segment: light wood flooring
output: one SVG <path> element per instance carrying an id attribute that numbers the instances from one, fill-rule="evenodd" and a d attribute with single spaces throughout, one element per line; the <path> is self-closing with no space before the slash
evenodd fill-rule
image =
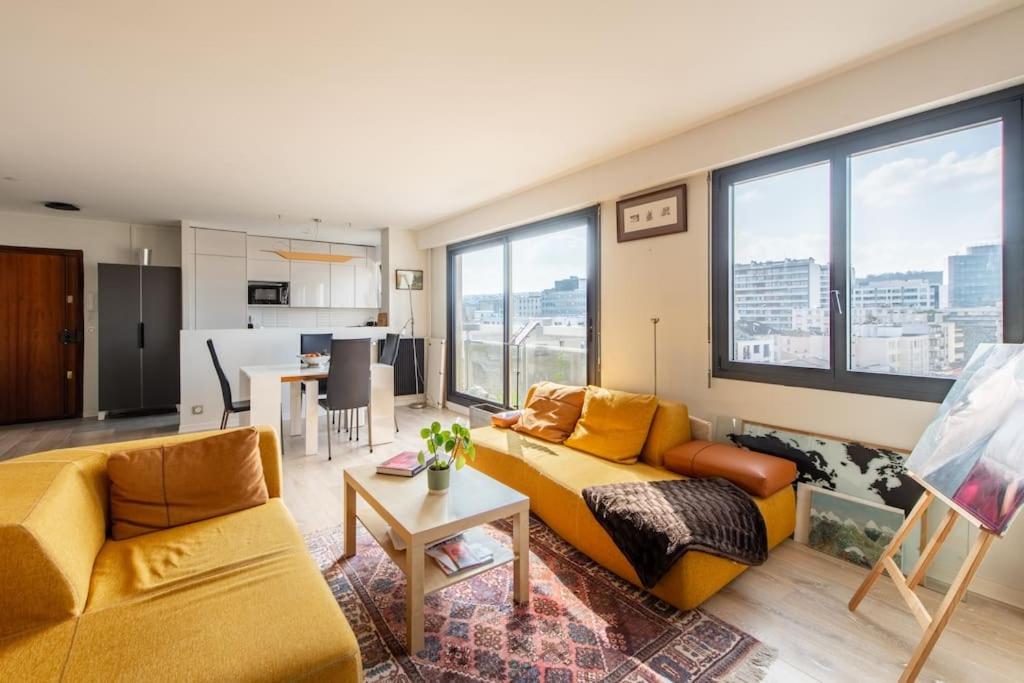
<path id="1" fill-rule="evenodd" d="M 890 581 L 883 579 L 854 614 L 845 605 L 862 579 L 865 571 L 788 541 L 772 552 L 764 566 L 751 568 L 706 603 L 702 608 L 780 650 L 768 680 L 774 683 L 797 681 L 896 681 L 921 633 Z M 303 533 L 342 524 L 342 469 L 352 463 L 378 461 L 402 450 L 418 448 L 418 429 L 433 420 L 451 421 L 459 416 L 445 410 L 398 408 L 400 430 L 396 442 L 376 448 L 371 456 L 365 443 L 350 443 L 345 435 L 332 434 L 334 461 L 327 462 L 325 420 L 321 421 L 320 454 L 305 457 L 302 437 L 287 437 L 284 446 L 284 498 Z M 919 681 L 966 682 L 1024 681 L 1024 612 L 980 597 L 970 595 L 957 611 L 921 675 Z M 176 415 L 148 417 L 50 422 L 0 428 L 0 460 L 46 449 L 140 438 L 177 431 Z M 918 591 L 928 608 L 934 610 L 942 595 L 923 588 Z"/>

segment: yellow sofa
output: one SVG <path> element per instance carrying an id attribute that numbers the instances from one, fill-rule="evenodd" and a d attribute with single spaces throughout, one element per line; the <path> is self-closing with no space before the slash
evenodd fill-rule
<path id="1" fill-rule="evenodd" d="M 612 572 L 638 586 L 642 585 L 633 568 L 592 514 L 582 497 L 582 490 L 589 486 L 612 483 L 650 481 L 686 478 L 660 467 L 665 450 L 691 439 L 691 421 L 685 404 L 661 401 L 657 410 L 639 462 L 635 464 L 619 464 L 558 444 L 554 444 L 506 429 L 487 427 L 471 430 L 476 452 L 474 467 L 530 497 L 531 510 L 569 543 Z M 746 565 L 698 551 L 690 551 L 684 555 L 650 592 L 682 610 L 694 609 L 746 569 Z M 767 498 L 752 497 L 766 521 L 769 548 L 773 548 L 793 533 L 795 522 L 795 497 L 792 487 L 787 486 Z M 709 424 L 694 420 L 694 426 L 704 432 L 698 435 L 709 439 Z"/>
<path id="2" fill-rule="evenodd" d="M 282 474 L 279 445 L 274 431 L 262 427 L 258 438 L 270 501 L 258 507 L 121 541 L 109 539 L 107 459 L 111 452 L 203 438 L 203 433 L 44 452 L 0 463 L 0 681 L 151 681 L 360 680 L 362 676 L 358 644 L 281 499 Z"/>

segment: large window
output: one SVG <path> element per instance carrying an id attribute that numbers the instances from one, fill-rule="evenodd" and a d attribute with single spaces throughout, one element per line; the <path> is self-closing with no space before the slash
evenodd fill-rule
<path id="1" fill-rule="evenodd" d="M 1022 89 L 1014 89 L 713 172 L 713 291 L 715 376 L 925 400 L 941 400 L 979 343 L 1024 340 L 1024 169 L 1022 165 Z"/>
<path id="2" fill-rule="evenodd" d="M 448 399 L 463 404 L 484 403 L 512 407 L 521 406 L 530 385 L 543 379 L 577 386 L 596 380 L 597 242 L 597 208 L 593 208 L 448 247 L 448 312 L 449 328 Z"/>

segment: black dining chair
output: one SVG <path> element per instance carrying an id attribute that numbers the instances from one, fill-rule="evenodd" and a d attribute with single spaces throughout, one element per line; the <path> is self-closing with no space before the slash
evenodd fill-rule
<path id="1" fill-rule="evenodd" d="M 392 333 L 388 333 L 384 339 L 382 348 L 380 353 L 379 362 L 390 366 L 394 369 L 396 366 L 400 348 L 400 343 L 401 339 L 400 335 Z M 394 417 L 395 433 L 399 431 L 396 412 Z"/>
<path id="2" fill-rule="evenodd" d="M 323 355 L 330 355 L 332 336 L 330 333 L 304 333 L 300 335 L 300 354 L 313 353 L 319 353 Z M 326 393 L 327 381 L 322 379 L 318 383 L 318 393 L 321 398 Z M 303 393 L 305 390 L 305 383 L 301 384 Z"/>
<path id="3" fill-rule="evenodd" d="M 228 419 L 231 414 L 249 412 L 250 410 L 250 401 L 232 401 L 231 387 L 219 361 L 212 339 L 208 339 L 207 344 L 214 367 L 221 387 L 224 406 L 220 429 L 226 429 Z"/>
<path id="4" fill-rule="evenodd" d="M 331 359 L 328 373 L 326 396 L 318 402 L 328 413 L 345 411 L 346 416 L 351 412 L 353 417 L 347 420 L 350 441 L 354 428 L 356 442 L 359 440 L 359 409 L 366 408 L 369 449 L 372 454 L 372 422 L 370 412 L 370 361 L 371 339 L 334 339 L 331 343 Z M 327 433 L 329 460 L 332 460 L 331 443 L 331 430 L 328 425 Z"/>

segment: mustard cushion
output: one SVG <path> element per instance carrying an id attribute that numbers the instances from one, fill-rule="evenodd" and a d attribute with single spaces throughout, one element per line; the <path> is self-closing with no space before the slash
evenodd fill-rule
<path id="1" fill-rule="evenodd" d="M 568 386 L 545 381 L 534 384 L 528 394 L 526 403 L 517 422 L 511 426 L 513 430 L 556 443 L 561 443 L 572 433 L 580 416 L 584 402 L 585 392 L 584 387 Z"/>
<path id="2" fill-rule="evenodd" d="M 120 540 L 162 529 L 211 518 L 263 504 L 269 499 L 260 457 L 258 431 L 251 427 L 221 433 L 194 441 L 138 449 L 110 455 L 107 466 L 110 483 L 110 503 L 113 539 Z"/>
<path id="3" fill-rule="evenodd" d="M 640 456 L 640 460 L 652 466 L 659 467 L 663 466 L 663 456 L 666 451 L 673 447 L 690 441 L 692 437 L 690 419 L 687 406 L 682 403 L 660 400 Z"/>
<path id="4" fill-rule="evenodd" d="M 94 558 L 105 541 L 105 490 L 91 474 L 95 469 L 92 464 L 95 455 L 81 463 L 47 462 L 16 459 L 0 464 L 0 614 L 0 638 L 80 614 L 85 605 Z"/>
<path id="5" fill-rule="evenodd" d="M 589 385 L 586 390 L 582 413 L 572 434 L 565 441 L 565 445 L 612 461 L 623 463 L 635 463 L 643 449 L 658 403 L 657 396 L 636 394 L 612 390 Z"/>
<path id="6" fill-rule="evenodd" d="M 179 681 L 360 680 L 361 664 L 357 640 L 280 500 L 259 507 L 110 544 L 100 553 L 88 608 L 81 616 L 63 675 L 67 681 Z M 135 569 L 141 573 L 137 578 L 124 574 Z M 138 550 L 154 553 L 144 557 Z"/>
<path id="7" fill-rule="evenodd" d="M 270 499 L 266 504 L 215 518 L 153 532 L 121 541 L 107 541 L 96 557 L 86 611 L 102 609 L 125 602 L 157 598 L 238 568 L 267 562 L 278 556 L 290 553 L 306 553 L 304 542 L 281 499 Z"/>

